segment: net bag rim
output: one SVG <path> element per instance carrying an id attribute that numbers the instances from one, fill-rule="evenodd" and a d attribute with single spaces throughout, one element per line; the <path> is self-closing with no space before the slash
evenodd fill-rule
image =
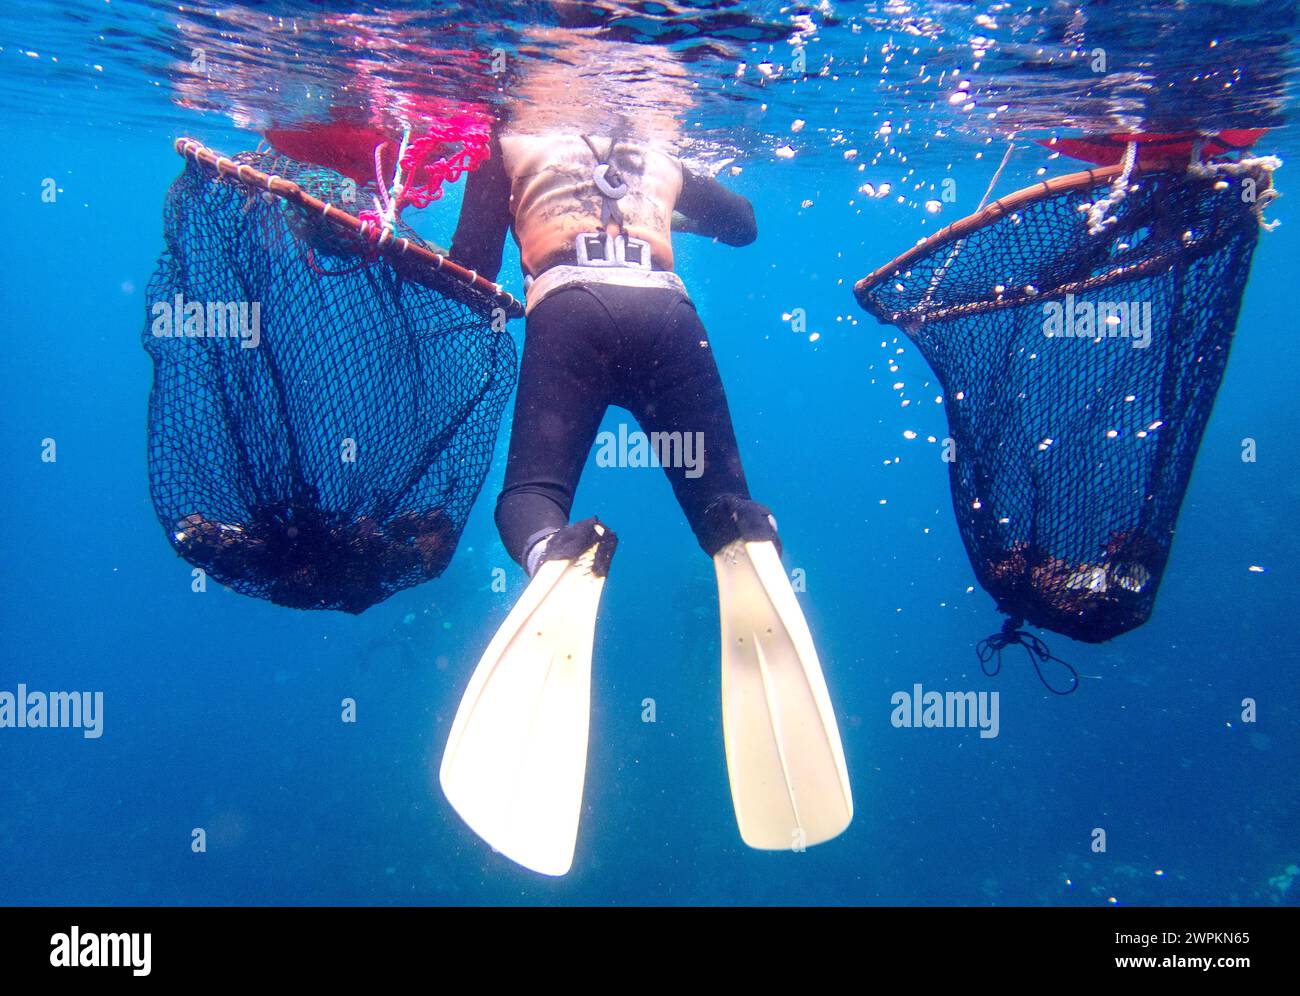
<path id="1" fill-rule="evenodd" d="M 1108 184 L 1124 173 L 1125 165 L 1120 163 L 1051 178 L 1014 191 L 938 231 L 856 282 L 853 291 L 860 306 L 880 320 L 892 324 L 914 313 L 906 311 L 886 313 L 871 299 L 871 294 L 880 284 L 904 271 L 921 258 L 963 240 L 975 232 L 993 225 L 1027 205 L 1058 195 Z M 1078 284 L 1040 291 L 1038 297 L 1051 296 L 1065 292 L 1083 292 L 1121 276 L 1138 277 L 1160 268 L 1163 258 L 1153 258 L 1136 267 L 1119 268 L 1112 272 L 1094 276 Z M 914 316 L 920 323 L 1024 304 L 1022 296 L 1010 294 L 995 301 L 976 302 Z M 1166 166 L 1138 162 L 1131 171 L 1131 177 L 1174 173 Z M 1271 186 L 1270 170 L 1262 168 L 1252 173 L 1264 181 L 1264 190 Z"/>
<path id="2" fill-rule="evenodd" d="M 1001 632 L 981 642 L 978 652 L 985 674 L 996 674 L 1003 648 L 1020 643 L 1036 667 L 1054 657 L 1022 629 L 1027 623 L 1088 643 L 1106 642 L 1150 620 L 1198 450 L 1224 374 L 1263 217 L 1261 208 L 1273 198 L 1274 157 L 1143 167 L 1130 161 L 1045 179 L 1008 194 L 922 240 L 853 286 L 863 309 L 909 336 L 941 384 L 945 419 L 959 456 L 948 460 L 947 478 L 958 531 L 978 583 L 1008 618 Z M 1099 350 L 1041 358 L 1033 337 L 1058 335 L 1029 315 L 1035 306 L 1074 292 L 1093 303 L 1122 286 L 1161 317 L 1147 317 L 1147 331 L 1172 329 L 1147 356 Z M 1250 198 L 1237 186 L 1254 180 Z"/>
<path id="3" fill-rule="evenodd" d="M 212 169 L 220 177 L 227 177 L 248 188 L 268 193 L 315 213 L 340 230 L 390 256 L 414 260 L 430 269 L 424 280 L 419 267 L 407 267 L 410 278 L 438 291 L 440 282 L 449 279 L 459 283 L 503 309 L 509 318 L 524 317 L 524 303 L 500 286 L 443 254 L 434 252 L 384 229 L 376 240 L 366 234 L 374 229 L 355 216 L 306 192 L 296 183 L 261 171 L 246 163 L 239 163 L 191 138 L 181 137 L 173 143 L 175 151 L 182 157 Z"/>

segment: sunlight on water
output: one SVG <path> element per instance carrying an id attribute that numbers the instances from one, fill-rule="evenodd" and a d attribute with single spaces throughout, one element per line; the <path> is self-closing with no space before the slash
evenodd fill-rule
<path id="1" fill-rule="evenodd" d="M 1292 56 L 1295 8 L 1273 3 L 1191 4 L 878 2 L 874 3 L 548 3 L 400 4 L 354 13 L 350 4 L 327 2 L 311 13 L 277 14 L 278 4 L 212 8 L 122 0 L 77 0 L 33 13 L 10 5 L 0 17 L 0 107 L 75 121 L 102 112 L 119 119 L 193 127 L 197 114 L 215 115 L 250 129 L 343 115 L 399 120 L 408 112 L 449 102 L 485 106 L 538 126 L 614 124 L 717 158 L 741 154 L 820 160 L 856 149 L 859 155 L 932 156 L 934 144 L 955 135 L 979 142 L 1023 131 L 1142 129 L 1156 131 L 1279 126 L 1295 98 Z"/>

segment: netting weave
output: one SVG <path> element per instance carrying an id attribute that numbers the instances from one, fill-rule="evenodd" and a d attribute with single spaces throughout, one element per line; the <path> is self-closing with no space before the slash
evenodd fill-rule
<path id="1" fill-rule="evenodd" d="M 1256 193 L 1267 189 L 1267 175 L 1194 176 L 1183 173 L 1151 173 L 1138 177 L 1100 232 L 1090 235 L 1086 210 L 1110 190 L 1104 183 L 1046 195 L 956 239 L 943 240 L 899 269 L 874 275 L 858 287 L 860 301 L 877 319 L 899 325 L 915 342 L 941 382 L 955 452 L 949 479 L 961 534 L 979 581 L 1006 614 L 1090 643 L 1104 641 L 1144 623 L 1151 613 L 1195 456 L 1222 378 L 1259 229 Z"/>
<path id="2" fill-rule="evenodd" d="M 165 249 L 148 289 L 144 345 L 155 366 L 148 415 L 148 463 L 153 506 L 176 552 L 226 586 L 282 605 L 356 612 L 445 570 L 484 479 L 516 370 L 515 348 L 491 296 L 407 260 L 396 261 L 296 206 L 187 159 L 164 204 Z M 234 160 L 294 182 L 325 202 L 355 212 L 354 184 L 333 172 L 272 154 L 244 153 Z"/>

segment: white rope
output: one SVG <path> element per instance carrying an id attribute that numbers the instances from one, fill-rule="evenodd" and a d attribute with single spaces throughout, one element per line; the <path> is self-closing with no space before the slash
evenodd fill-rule
<path id="1" fill-rule="evenodd" d="M 955 243 L 946 260 L 932 275 L 930 285 L 917 307 L 924 307 L 928 305 L 940 282 L 962 251 L 966 240 L 964 237 Z M 977 214 L 984 209 L 1002 173 L 1009 162 L 1014 149 L 1015 132 L 1009 136 L 1007 149 L 984 194 L 975 213 Z"/>
<path id="2" fill-rule="evenodd" d="M 1261 169 L 1270 173 L 1284 165 L 1278 156 L 1264 156 L 1243 158 L 1238 160 L 1213 163 L 1194 163 L 1189 166 L 1188 174 L 1195 177 L 1209 178 L 1221 175 L 1237 176 L 1255 172 Z"/>
<path id="3" fill-rule="evenodd" d="M 398 152 L 393 184 L 391 190 L 385 187 L 382 159 L 383 143 L 378 144 L 374 151 L 377 193 L 372 199 L 383 230 L 395 233 L 401 195 L 404 191 L 402 160 L 406 153 L 410 136 L 409 128 L 404 131 Z"/>
<path id="4" fill-rule="evenodd" d="M 1225 176 L 1236 177 L 1252 175 L 1262 170 L 1270 175 L 1284 164 L 1278 156 L 1242 157 L 1234 161 L 1210 162 L 1200 162 L 1200 145 L 1198 141 L 1188 172 L 1190 176 L 1206 179 L 1217 179 Z M 1264 221 L 1263 210 L 1268 203 L 1280 196 L 1277 190 L 1270 184 L 1267 190 L 1258 195 L 1254 207 L 1258 223 L 1263 230 L 1271 232 L 1280 224 L 1280 220 Z"/>
<path id="5" fill-rule="evenodd" d="M 1112 182 L 1110 193 L 1092 204 L 1087 212 L 1088 231 L 1089 235 L 1097 235 L 1118 221 L 1114 216 L 1107 217 L 1110 211 L 1121 203 L 1127 194 L 1132 174 L 1137 162 L 1137 142 L 1128 142 L 1122 159 L 1123 168 L 1121 174 Z"/>
<path id="6" fill-rule="evenodd" d="M 976 213 L 984 208 L 1010 159 L 1014 148 L 1015 133 L 1008 137 L 1008 147 L 980 202 Z"/>

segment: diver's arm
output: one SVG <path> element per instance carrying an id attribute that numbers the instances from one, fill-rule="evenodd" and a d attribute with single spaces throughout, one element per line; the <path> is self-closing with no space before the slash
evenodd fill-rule
<path id="1" fill-rule="evenodd" d="M 489 280 L 496 280 L 501 268 L 504 243 L 511 221 L 509 209 L 510 185 L 503 166 L 499 143 L 493 138 L 490 149 L 490 158 L 468 176 L 459 219 L 450 250 L 451 258 Z"/>
<path id="2" fill-rule="evenodd" d="M 683 167 L 683 183 L 675 209 L 685 218 L 685 224 L 674 224 L 674 229 L 712 237 L 732 246 L 743 246 L 752 243 L 757 237 L 756 219 L 751 203 L 744 197 L 728 190 L 714 179 L 700 176 Z"/>

